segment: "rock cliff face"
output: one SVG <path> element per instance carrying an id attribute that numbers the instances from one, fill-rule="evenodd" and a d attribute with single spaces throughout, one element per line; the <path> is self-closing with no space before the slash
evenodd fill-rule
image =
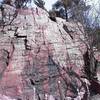
<path id="1" fill-rule="evenodd" d="M 81 100 L 88 92 L 87 86 L 88 82 L 84 77 L 84 64 L 83 55 L 86 51 L 87 49 L 85 44 L 84 31 L 82 25 L 79 23 L 71 22 L 67 22 L 61 18 L 57 18 L 57 22 L 54 22 L 49 19 L 49 16 L 47 12 L 39 8 L 25 9 L 16 10 L 12 7 L 7 5 L 4 5 L 5 18 L 2 19 L 5 21 L 5 25 L 1 25 L 0 30 L 0 94 L 5 95 L 17 100 L 42 100 L 48 98 L 50 99 L 48 100 L 64 100 L 63 98 L 70 100 L 70 98 L 74 98 L 74 100 Z M 1 13 L 0 12 L 0 17 L 2 17 Z M 16 17 L 16 13 L 18 13 L 17 15 Z M 11 15 L 11 17 L 8 16 Z"/>

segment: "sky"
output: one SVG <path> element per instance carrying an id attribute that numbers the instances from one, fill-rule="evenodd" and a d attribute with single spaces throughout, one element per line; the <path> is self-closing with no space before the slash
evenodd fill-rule
<path id="1" fill-rule="evenodd" d="M 46 9 L 49 10 L 52 8 L 52 4 L 53 4 L 58 0 L 44 0 Z"/>
<path id="2" fill-rule="evenodd" d="M 43 0 L 45 3 L 45 7 L 48 11 L 52 9 L 52 5 L 58 0 Z M 33 0 L 32 3 L 28 5 L 30 7 L 35 6 Z"/>

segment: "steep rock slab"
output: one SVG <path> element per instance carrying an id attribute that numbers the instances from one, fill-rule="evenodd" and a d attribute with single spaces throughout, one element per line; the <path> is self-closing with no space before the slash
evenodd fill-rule
<path id="1" fill-rule="evenodd" d="M 18 15 L 13 19 L 12 23 L 11 23 L 3 28 L 1 27 L 0 29 L 1 31 L 2 37 L 0 37 L 0 47 L 9 52 L 9 62 L 7 66 L 6 64 L 6 69 L 2 75 L 2 77 L 0 81 L 1 86 L 0 89 L 0 93 L 10 97 L 15 98 L 15 99 L 20 98 L 23 100 L 33 100 L 34 97 L 39 98 L 39 97 L 43 99 L 49 95 L 53 95 L 55 99 L 61 100 L 61 97 L 65 98 L 65 96 L 67 97 L 81 100 L 86 92 L 87 92 L 86 85 L 87 84 L 86 79 L 80 77 L 84 75 L 83 71 L 84 67 L 83 55 L 86 51 L 86 46 L 83 41 L 85 40 L 84 37 L 84 31 L 81 24 L 79 23 L 69 22 L 65 22 L 65 20 L 58 18 L 57 17 L 57 22 L 54 22 L 50 20 L 48 16 L 49 16 L 47 12 L 39 8 L 31 8 L 33 9 L 18 10 Z M 6 14 L 15 12 L 14 8 L 7 5 L 3 5 L 5 6 L 5 12 Z M 6 23 L 9 23 L 10 19 L 9 21 L 6 17 Z M 45 96 L 43 95 L 46 94 Z"/>

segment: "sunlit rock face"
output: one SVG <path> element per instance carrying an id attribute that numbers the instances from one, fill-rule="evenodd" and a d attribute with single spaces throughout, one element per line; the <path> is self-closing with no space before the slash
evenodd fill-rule
<path id="1" fill-rule="evenodd" d="M 13 99 L 7 96 L 3 95 L 0 94 L 0 100 L 16 100 L 14 99 Z"/>
<path id="2" fill-rule="evenodd" d="M 83 41 L 85 41 L 84 36 L 84 31 L 82 25 L 79 23 L 71 22 L 67 22 L 61 18 L 57 18 L 57 22 L 54 22 L 50 20 L 48 16 L 49 16 L 47 12 L 39 8 L 26 9 L 16 10 L 12 7 L 7 5 L 4 6 L 5 10 L 5 14 L 7 14 L 4 20 L 8 24 L 4 27 L 0 27 L 0 65 L 0 94 L 5 95 L 17 100 L 38 100 L 40 96 L 40 98 L 44 99 L 45 98 L 49 98 L 49 100 L 53 100 L 55 97 L 57 100 L 61 100 L 62 96 L 67 99 L 66 97 L 73 98 L 75 98 L 75 100 L 81 100 L 86 92 L 85 88 L 86 84 L 86 79 L 80 77 L 85 75 L 83 71 L 84 67 L 83 55 L 86 51 L 86 46 Z M 19 14 L 13 19 L 14 16 L 11 16 L 11 18 L 6 17 L 10 14 L 14 14 L 15 10 Z M 85 83 L 85 86 L 82 84 Z M 58 83 L 60 80 L 60 84 Z"/>

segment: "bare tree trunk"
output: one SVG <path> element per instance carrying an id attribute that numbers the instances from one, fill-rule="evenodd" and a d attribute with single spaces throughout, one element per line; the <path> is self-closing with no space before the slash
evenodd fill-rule
<path id="1" fill-rule="evenodd" d="M 68 11 L 66 6 L 63 8 L 65 8 L 66 20 L 67 22 L 68 20 Z"/>

